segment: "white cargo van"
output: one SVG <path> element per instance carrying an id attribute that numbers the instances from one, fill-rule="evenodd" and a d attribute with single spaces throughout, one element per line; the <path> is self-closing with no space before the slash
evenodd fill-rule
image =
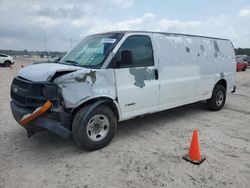
<path id="1" fill-rule="evenodd" d="M 48 130 L 64 137 L 72 135 L 77 145 L 88 150 L 95 150 L 106 146 L 112 139 L 116 130 L 117 122 L 143 115 L 160 111 L 203 100 L 207 100 L 209 109 L 216 111 L 223 107 L 226 99 L 226 93 L 235 91 L 235 81 L 236 65 L 233 45 L 229 40 L 216 38 L 179 34 L 148 32 L 126 31 L 124 32 L 113 32 L 98 34 L 87 37 L 57 63 L 47 63 L 35 64 L 21 69 L 13 81 L 11 88 L 11 107 L 14 118 L 28 131 L 28 135 L 33 135 L 36 131 Z"/>

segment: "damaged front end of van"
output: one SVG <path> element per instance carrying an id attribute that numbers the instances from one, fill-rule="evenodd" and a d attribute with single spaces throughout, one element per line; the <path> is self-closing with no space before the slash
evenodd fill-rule
<path id="1" fill-rule="evenodd" d="M 21 69 L 17 77 L 14 78 L 11 87 L 11 98 L 12 100 L 10 104 L 13 116 L 18 123 L 27 130 L 28 136 L 32 136 L 34 133 L 46 130 L 50 131 L 65 138 L 69 137 L 71 133 L 71 126 L 73 118 L 74 110 L 82 104 L 89 100 L 96 98 L 99 96 L 106 96 L 110 98 L 114 98 L 115 92 L 113 88 L 114 78 L 112 72 L 103 71 L 58 64 L 53 64 L 41 63 L 43 64 L 32 65 L 26 68 Z"/>
<path id="2" fill-rule="evenodd" d="M 85 38 L 85 43 L 79 45 L 68 54 L 58 63 L 44 63 L 34 64 L 21 69 L 18 74 L 14 79 L 11 85 L 11 100 L 10 104 L 12 113 L 14 118 L 21 126 L 27 130 L 28 136 L 32 136 L 37 132 L 47 130 L 65 138 L 69 137 L 71 134 L 71 129 L 74 115 L 76 111 L 90 101 L 99 100 L 100 97 L 112 100 L 115 100 L 116 95 L 114 83 L 114 74 L 112 70 L 103 71 L 101 67 L 110 52 L 117 43 L 112 34 L 106 35 L 95 36 L 90 40 Z M 96 45 L 104 44 L 108 47 L 102 58 L 89 56 L 90 51 L 100 47 Z M 85 59 L 76 59 L 80 62 L 88 62 L 84 64 L 77 64 L 70 59 L 77 58 L 83 58 Z M 85 57 L 83 53 L 86 52 L 87 47 L 91 49 Z M 108 38 L 112 36 L 112 40 Z"/>

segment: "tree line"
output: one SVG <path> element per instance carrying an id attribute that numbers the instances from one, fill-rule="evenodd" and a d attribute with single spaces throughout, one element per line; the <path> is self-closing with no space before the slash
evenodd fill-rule
<path id="1" fill-rule="evenodd" d="M 237 55 L 246 55 L 250 56 L 250 48 L 239 48 L 235 49 L 236 56 Z"/>
<path id="2" fill-rule="evenodd" d="M 50 51 L 29 51 L 25 49 L 26 50 L 8 50 L 10 49 L 6 50 L 0 49 L 0 53 L 2 53 L 12 56 L 34 56 L 47 57 L 45 56 L 54 57 L 61 57 L 65 55 L 66 53 L 66 52 Z"/>

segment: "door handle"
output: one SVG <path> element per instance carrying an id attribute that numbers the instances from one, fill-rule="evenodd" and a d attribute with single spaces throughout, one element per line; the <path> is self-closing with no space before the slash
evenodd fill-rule
<path id="1" fill-rule="evenodd" d="M 153 70 L 155 71 L 155 79 L 158 80 L 159 78 L 158 69 Z"/>

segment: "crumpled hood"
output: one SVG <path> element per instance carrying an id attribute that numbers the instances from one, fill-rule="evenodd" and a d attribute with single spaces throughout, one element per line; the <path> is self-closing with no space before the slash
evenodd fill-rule
<path id="1" fill-rule="evenodd" d="M 18 74 L 18 76 L 20 76 L 31 81 L 48 81 L 54 76 L 56 72 L 68 72 L 78 70 L 83 68 L 69 65 L 54 63 L 42 63 L 40 64 L 34 64 L 21 69 Z"/>

